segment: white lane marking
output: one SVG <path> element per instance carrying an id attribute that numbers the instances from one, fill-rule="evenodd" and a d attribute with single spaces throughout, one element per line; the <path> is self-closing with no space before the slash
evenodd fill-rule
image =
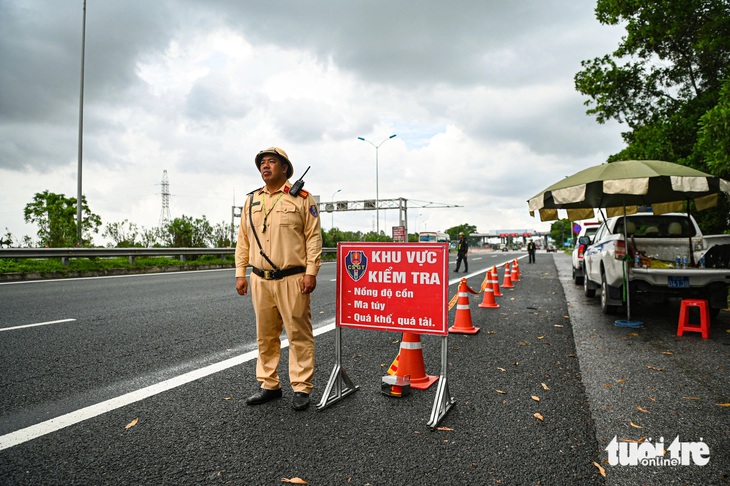
<path id="1" fill-rule="evenodd" d="M 23 443 L 114 410 L 175 388 L 243 363 L 256 359 L 258 351 L 254 350 L 228 359 L 178 376 L 138 390 L 74 411 L 2 436 L 0 436 L 0 451 Z M 333 318 L 313 330 L 315 336 L 334 330 L 335 324 Z M 287 339 L 281 339 L 282 348 L 288 347 L 289 343 Z"/>
<path id="2" fill-rule="evenodd" d="M 48 325 L 60 323 L 71 322 L 76 321 L 76 319 L 70 318 L 66 319 L 44 322 L 31 324 L 15 326 L 6 328 L 0 328 L 0 332 L 21 329 Z"/>

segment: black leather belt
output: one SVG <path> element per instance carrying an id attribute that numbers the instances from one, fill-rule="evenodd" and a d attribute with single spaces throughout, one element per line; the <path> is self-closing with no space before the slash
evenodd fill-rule
<path id="1" fill-rule="evenodd" d="M 252 273 L 266 280 L 276 280 L 281 279 L 285 277 L 302 273 L 306 271 L 306 267 L 295 267 L 282 270 L 262 270 L 252 266 Z"/>

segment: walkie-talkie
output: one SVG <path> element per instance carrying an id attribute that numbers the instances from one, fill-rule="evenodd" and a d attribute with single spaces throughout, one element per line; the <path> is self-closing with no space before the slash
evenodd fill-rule
<path id="1" fill-rule="evenodd" d="M 303 179 L 306 174 L 311 167 L 309 165 L 303 174 L 292 186 L 289 192 L 289 194 L 296 197 L 302 189 L 304 185 L 304 181 Z"/>

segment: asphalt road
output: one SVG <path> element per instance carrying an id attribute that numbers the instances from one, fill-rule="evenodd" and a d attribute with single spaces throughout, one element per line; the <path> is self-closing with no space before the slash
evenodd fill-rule
<path id="1" fill-rule="evenodd" d="M 676 309 L 632 309 L 632 316 L 646 323 L 640 330 L 614 327 L 615 317 L 601 315 L 597 299 L 586 299 L 570 279 L 570 257 L 539 252 L 536 265 L 527 265 L 525 253 L 472 253 L 469 275 L 450 273 L 452 295 L 461 276 L 477 291 L 487 268 L 519 257 L 522 277 L 513 290 L 503 290 L 499 309 L 478 308 L 482 295 L 470 295 L 470 314 L 478 335 L 448 335 L 448 388 L 456 403 L 435 430 L 427 426 L 437 386 L 396 399 L 380 394 L 380 380 L 398 351 L 400 334 L 342 329 L 343 367 L 360 391 L 329 408 L 298 413 L 290 409 L 286 351 L 282 357 L 283 400 L 248 408 L 244 399 L 255 390 L 255 331 L 250 299 L 235 295 L 231 270 L 9 284 L 0 284 L 0 484 L 281 484 L 282 479 L 298 477 L 313 485 L 478 484 L 723 484 L 730 482 L 730 407 L 730 384 L 726 367 L 730 350 L 730 326 L 726 310 L 713 324 L 710 340 L 691 334 L 676 338 Z M 679 434 L 681 441 L 704 442 L 709 449 L 706 466 L 610 466 L 606 449 L 613 438 L 635 440 L 663 436 L 668 444 Z M 313 300 L 313 321 L 318 330 L 314 403 L 318 402 L 334 364 L 335 265 L 324 265 Z M 424 359 L 428 374 L 440 372 L 440 336 L 422 336 Z M 66 319 L 74 320 L 33 327 L 9 328 Z"/>

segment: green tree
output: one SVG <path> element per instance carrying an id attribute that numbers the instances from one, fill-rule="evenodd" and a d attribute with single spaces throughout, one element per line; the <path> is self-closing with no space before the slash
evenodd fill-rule
<path id="1" fill-rule="evenodd" d="M 195 220 L 191 217 L 183 215 L 182 217 L 175 218 L 162 229 L 162 240 L 170 247 L 174 247 L 181 248 L 185 247 L 194 248 L 203 248 L 207 247 L 207 243 L 211 241 L 213 230 L 205 215 Z"/>
<path id="2" fill-rule="evenodd" d="M 571 223 L 568 219 L 562 219 L 552 223 L 550 230 L 550 235 L 553 240 L 558 248 L 562 248 L 567 240 L 567 239 L 571 237 L 572 232 L 572 228 Z"/>
<path id="3" fill-rule="evenodd" d="M 609 55 L 581 62 L 583 69 L 574 76 L 576 89 L 589 98 L 585 103 L 589 108 L 586 113 L 595 116 L 599 123 L 615 120 L 629 127 L 622 135 L 627 145 L 622 151 L 609 157 L 609 161 L 636 159 L 658 159 L 688 165 L 724 178 L 730 176 L 728 108 L 728 81 L 730 77 L 730 3 L 726 0 L 660 0 L 649 2 L 634 0 L 597 0 L 596 17 L 603 25 L 624 25 L 627 32 L 616 50 Z M 722 231 L 730 228 L 730 219 L 727 201 L 723 199 L 717 210 L 700 213 L 699 218 L 707 223 L 702 225 L 705 231 Z"/>
<path id="4" fill-rule="evenodd" d="M 126 219 L 120 222 L 116 222 L 108 223 L 102 235 L 109 238 L 114 242 L 114 246 L 119 248 L 140 247 L 142 246 L 141 242 L 136 241 L 139 235 L 139 231 L 137 226 L 135 223 L 131 223 Z"/>
<path id="5" fill-rule="evenodd" d="M 233 244 L 231 240 L 231 223 L 222 222 L 217 224 L 212 228 L 210 240 L 210 246 L 217 248 L 231 247 Z"/>
<path id="6" fill-rule="evenodd" d="M 61 194 L 52 193 L 47 190 L 41 193 L 36 193 L 32 202 L 26 205 L 24 211 L 24 218 L 26 223 L 35 223 L 38 227 L 38 237 L 40 245 L 55 248 L 77 246 L 77 198 L 68 198 Z M 101 218 L 90 211 L 85 196 L 82 196 L 82 216 L 81 221 L 82 229 L 82 246 L 91 246 L 91 233 L 98 233 L 98 229 L 101 224 Z"/>

